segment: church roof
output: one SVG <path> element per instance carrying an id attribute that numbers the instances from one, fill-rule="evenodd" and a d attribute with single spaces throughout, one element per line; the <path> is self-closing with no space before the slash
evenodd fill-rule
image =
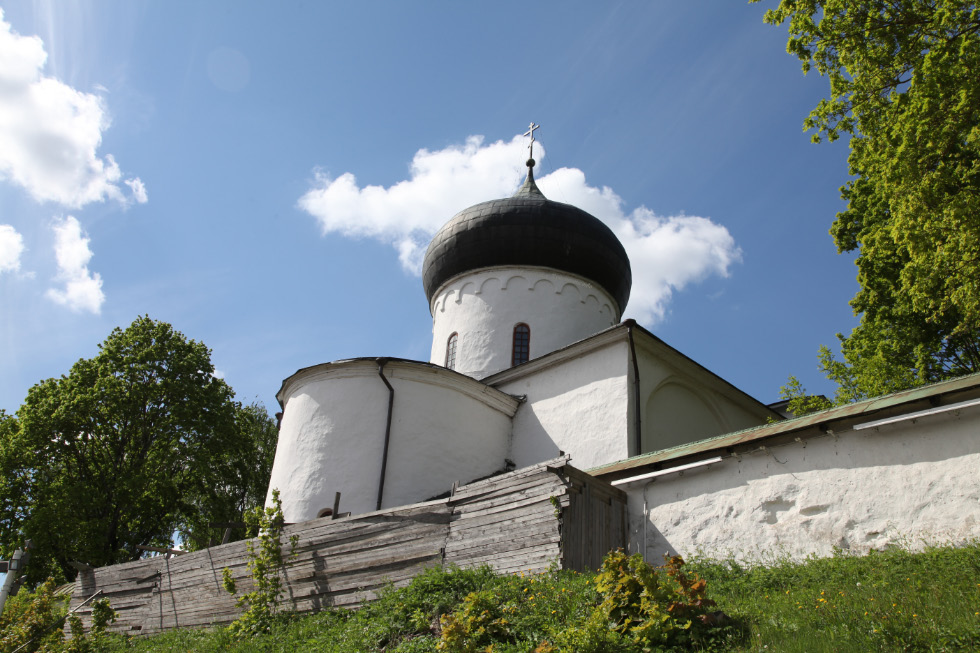
<path id="1" fill-rule="evenodd" d="M 820 411 L 803 416 L 708 438 L 702 440 L 648 453 L 587 470 L 590 474 L 610 481 L 626 477 L 638 471 L 656 470 L 667 468 L 715 455 L 730 456 L 733 452 L 744 453 L 777 443 L 788 444 L 809 437 L 833 437 L 835 432 L 873 428 L 890 423 L 918 418 L 930 414 L 976 407 L 980 393 L 980 372 Z"/>
<path id="2" fill-rule="evenodd" d="M 623 246 L 608 227 L 588 212 L 571 205 L 547 199 L 535 184 L 533 174 L 534 159 L 529 159 L 527 180 L 512 197 L 479 203 L 458 213 L 436 233 L 429 246 L 423 263 L 423 285 L 430 303 L 441 286 L 455 276 L 482 268 L 505 266 L 532 266 L 552 268 L 588 279 L 608 292 L 617 303 L 620 313 L 624 310 L 630 294 L 632 278 L 629 260 Z"/>

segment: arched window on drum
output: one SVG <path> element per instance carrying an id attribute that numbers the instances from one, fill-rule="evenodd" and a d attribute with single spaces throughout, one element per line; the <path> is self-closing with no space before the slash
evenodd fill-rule
<path id="1" fill-rule="evenodd" d="M 458 340 L 458 333 L 455 332 L 450 335 L 447 342 L 445 363 L 445 367 L 451 370 L 455 369 L 456 356 Z"/>
<path id="2" fill-rule="evenodd" d="M 518 365 L 527 362 L 529 358 L 530 329 L 528 325 L 523 323 L 519 323 L 514 327 L 513 336 L 512 365 Z"/>

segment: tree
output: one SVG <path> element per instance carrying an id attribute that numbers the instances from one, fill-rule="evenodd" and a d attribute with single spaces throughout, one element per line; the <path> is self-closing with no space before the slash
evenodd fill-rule
<path id="1" fill-rule="evenodd" d="M 784 0 L 764 18 L 769 24 L 789 23 L 788 51 L 800 59 L 805 73 L 814 68 L 830 80 L 830 97 L 819 102 L 804 123 L 816 141 L 850 135 L 849 171 L 853 178 L 841 189 L 848 209 L 838 214 L 831 231 L 840 252 L 857 251 L 859 291 L 850 303 L 862 320 L 849 337 L 838 334 L 843 360 L 837 360 L 826 346 L 820 349 L 821 368 L 838 385 L 837 404 L 973 372 L 980 371 L 980 74 L 980 12 L 975 3 L 953 0 Z"/>
<path id="2" fill-rule="evenodd" d="M 222 477 L 215 482 L 201 477 L 200 482 L 191 494 L 196 510 L 180 529 L 180 536 L 189 550 L 205 548 L 213 540 L 220 540 L 224 529 L 209 527 L 209 522 L 246 523 L 248 514 L 264 506 L 278 439 L 278 427 L 261 403 L 255 403 L 236 407 L 235 416 L 236 437 L 229 447 L 220 452 L 219 467 L 223 470 Z M 246 529 L 233 529 L 231 541 L 257 536 L 257 526 Z"/>
<path id="3" fill-rule="evenodd" d="M 204 519 L 200 497 L 207 489 L 237 482 L 239 471 L 231 466 L 234 452 L 242 449 L 231 387 L 215 376 L 207 346 L 183 336 L 168 324 L 142 316 L 125 329 L 116 328 L 100 346 L 96 357 L 77 361 L 66 376 L 42 381 L 31 388 L 15 419 L 0 415 L 0 542 L 9 550 L 25 538 L 32 538 L 35 548 L 28 570 L 31 583 L 53 574 L 61 578 L 73 578 L 75 560 L 98 566 L 140 558 L 139 545 L 171 545 L 173 532 Z"/>

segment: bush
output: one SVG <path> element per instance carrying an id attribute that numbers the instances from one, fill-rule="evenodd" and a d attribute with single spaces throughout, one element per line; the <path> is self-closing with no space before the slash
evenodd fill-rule
<path id="1" fill-rule="evenodd" d="M 25 591 L 9 599 L 0 620 L 0 652 L 5 653 L 94 653 L 106 649 L 109 637 L 105 632 L 107 625 L 116 619 L 107 599 L 100 599 L 93 603 L 90 634 L 85 636 L 80 618 L 76 615 L 69 615 L 67 609 L 68 597 L 55 596 L 55 580 L 50 578 L 33 592 Z M 65 640 L 63 626 L 67 619 L 73 637 Z"/>
<path id="2" fill-rule="evenodd" d="M 228 628 L 232 633 L 239 636 L 249 636 L 269 632 L 277 620 L 283 591 L 282 574 L 285 564 L 283 556 L 281 538 L 284 527 L 284 522 L 279 491 L 274 489 L 272 493 L 272 507 L 257 507 L 246 514 L 246 521 L 249 526 L 258 530 L 258 537 L 246 543 L 248 558 L 247 567 L 252 577 L 252 590 L 236 598 L 236 605 L 246 609 Z M 228 567 L 222 570 L 223 588 L 234 596 L 237 592 L 237 587 Z M 290 537 L 291 555 L 295 554 L 297 536 Z"/>
<path id="3" fill-rule="evenodd" d="M 547 577 L 523 579 L 505 578 L 493 586 L 467 595 L 458 610 L 441 618 L 442 633 L 438 649 L 452 653 L 476 653 L 480 651 L 554 653 L 590 653 L 644 651 L 693 645 L 715 626 L 707 617 L 714 602 L 706 598 L 706 582 L 696 575 L 690 576 L 681 571 L 683 560 L 679 557 L 668 558 L 665 567 L 657 568 L 645 562 L 640 554 L 629 556 L 619 551 L 608 554 L 595 581 L 583 576 L 580 584 L 594 586 L 593 591 L 570 591 L 554 581 L 575 572 L 554 573 Z"/>

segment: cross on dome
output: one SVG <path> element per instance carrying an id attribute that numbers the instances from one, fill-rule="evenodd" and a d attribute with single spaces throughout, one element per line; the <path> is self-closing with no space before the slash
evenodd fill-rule
<path id="1" fill-rule="evenodd" d="M 537 125 L 532 121 L 529 126 L 529 130 L 523 134 L 526 136 L 530 136 L 529 151 L 529 159 L 528 166 L 533 168 L 533 144 L 535 140 L 533 131 L 541 127 Z"/>

